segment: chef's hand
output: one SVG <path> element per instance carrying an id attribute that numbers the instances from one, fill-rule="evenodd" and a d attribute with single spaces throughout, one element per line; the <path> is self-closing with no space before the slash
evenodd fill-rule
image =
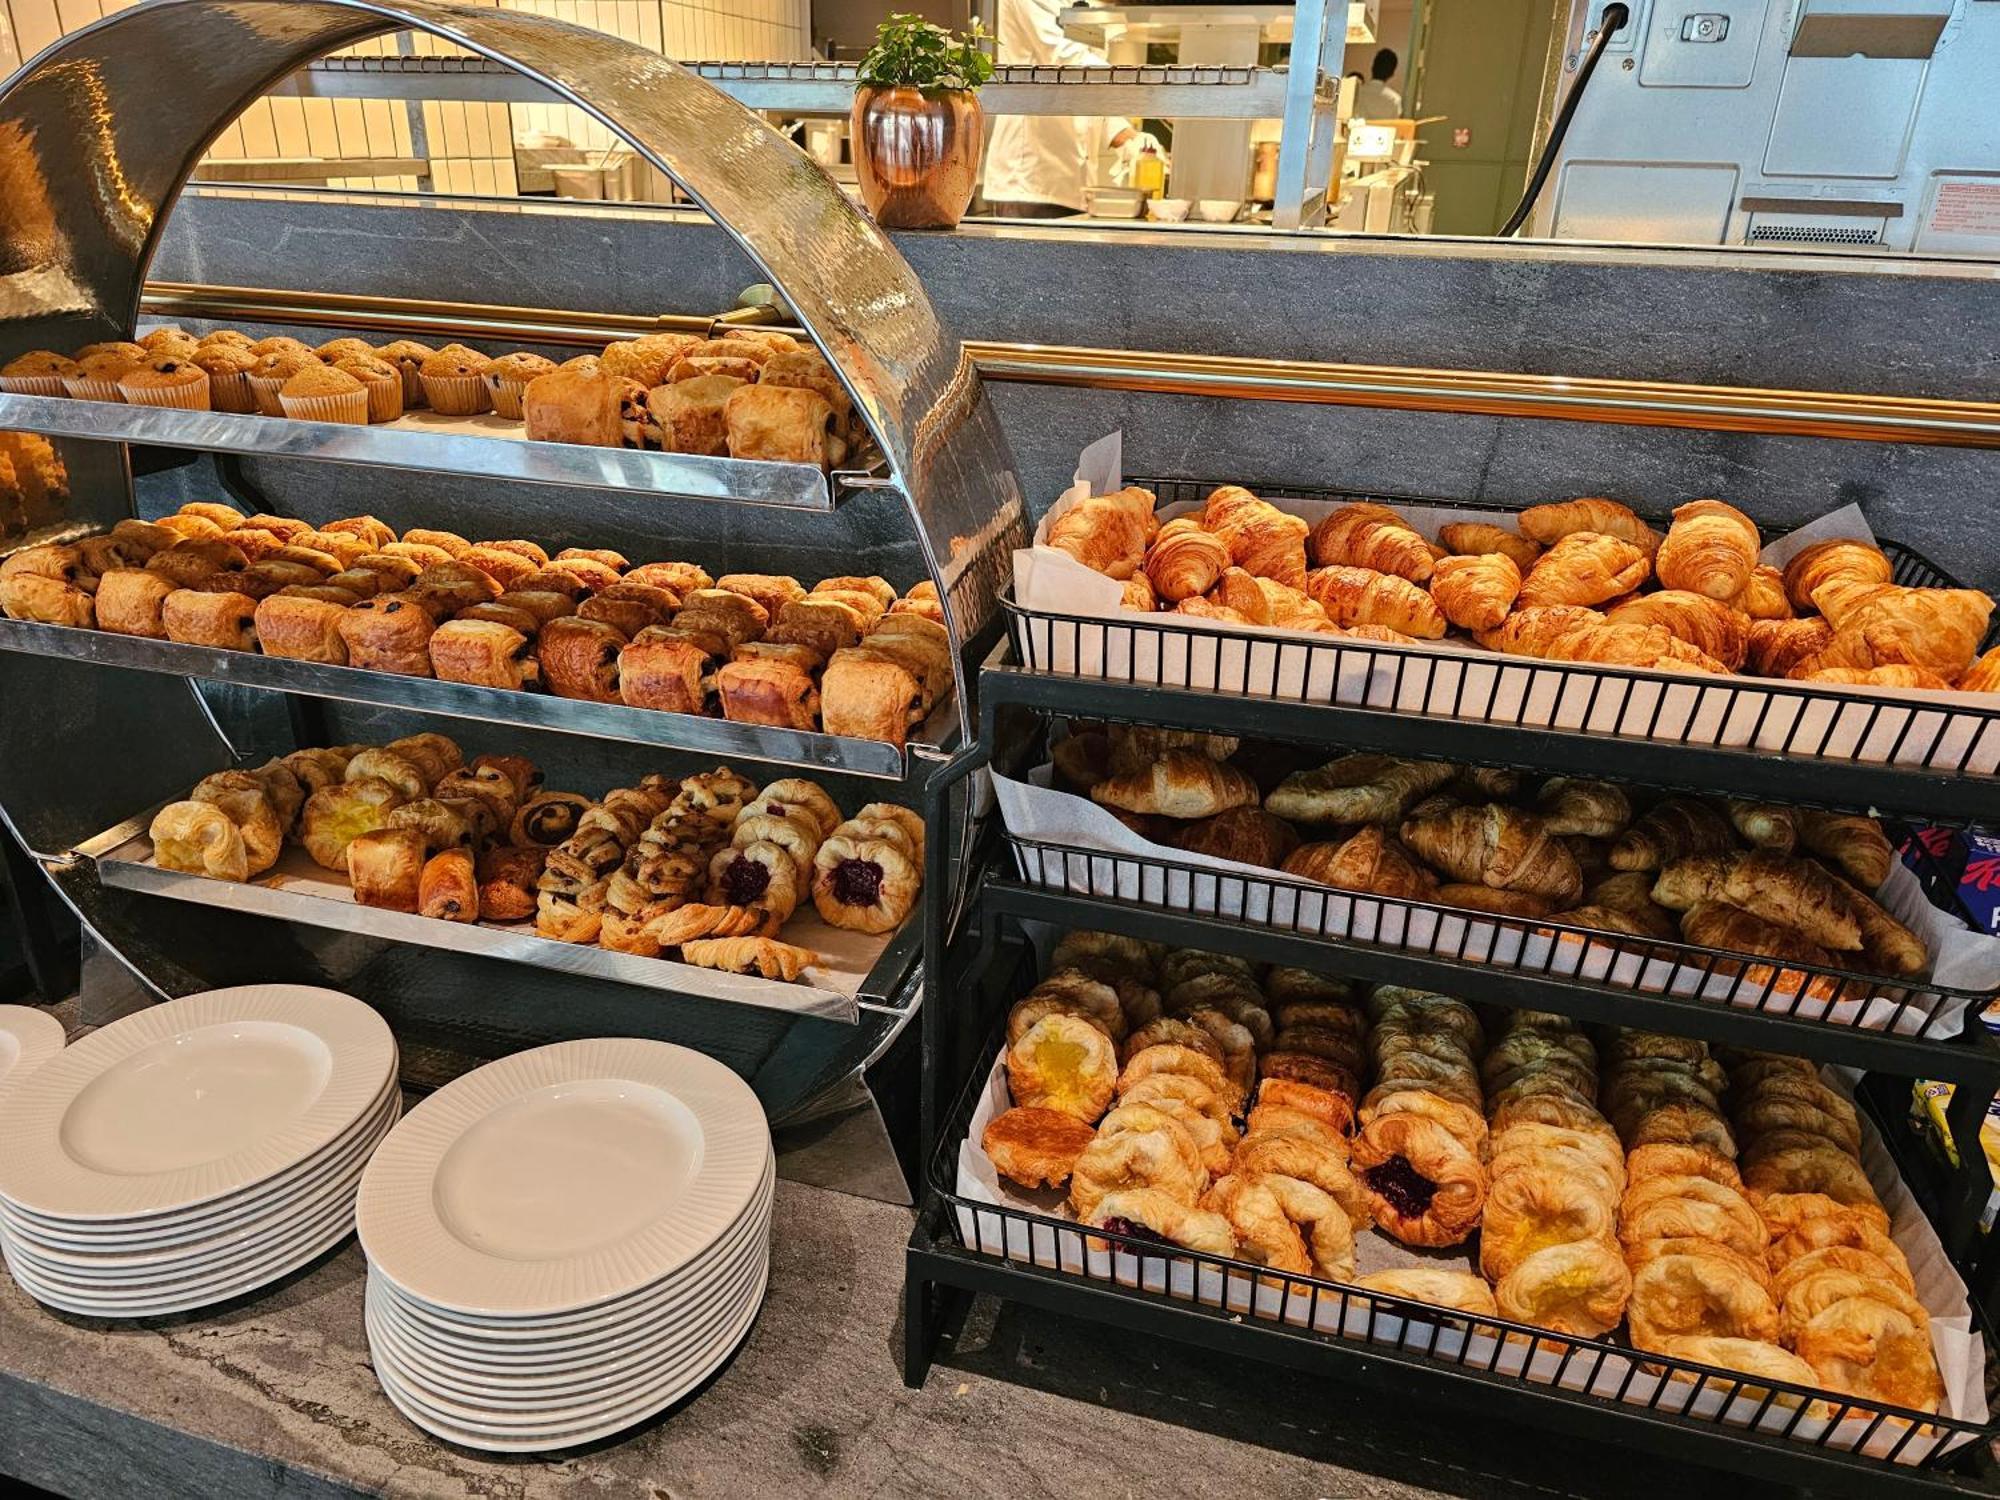
<path id="1" fill-rule="evenodd" d="M 1134 166 L 1149 146 L 1157 154 L 1164 168 L 1171 168 L 1168 152 L 1156 136 L 1149 132 L 1133 129 L 1127 129 L 1114 137 L 1112 143 L 1117 153 L 1112 172 L 1114 183 L 1129 186 Z"/>

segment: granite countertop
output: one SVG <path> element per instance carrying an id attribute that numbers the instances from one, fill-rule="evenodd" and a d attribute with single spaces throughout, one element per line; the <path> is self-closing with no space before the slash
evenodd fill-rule
<path id="1" fill-rule="evenodd" d="M 1639 1479 L 1626 1455 L 1457 1412 L 1413 1407 L 1338 1385 L 982 1300 L 922 1391 L 904 1389 L 897 1362 L 906 1210 L 784 1181 L 778 1185 L 770 1294 L 759 1321 L 732 1363 L 697 1397 L 621 1439 L 547 1459 L 497 1458 L 442 1446 L 400 1418 L 375 1385 L 362 1326 L 363 1258 L 353 1241 L 272 1290 L 199 1314 L 144 1323 L 100 1323 L 49 1313 L 0 1276 L 0 1470 L 62 1495 L 154 1497 L 628 1497 L 667 1500 L 728 1496 L 951 1497 L 964 1500 L 1180 1495 L 1412 1500 L 1438 1494 L 1480 1497 L 1684 1496 L 1714 1482 L 1714 1474 L 1649 1459 Z"/>

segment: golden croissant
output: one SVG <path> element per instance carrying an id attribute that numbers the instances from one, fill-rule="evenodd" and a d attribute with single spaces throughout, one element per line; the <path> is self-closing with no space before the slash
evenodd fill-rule
<path id="1" fill-rule="evenodd" d="M 1323 608 L 1336 626 L 1380 626 L 1422 639 L 1441 639 L 1447 632 L 1447 619 L 1438 605 L 1424 589 L 1406 579 L 1360 567 L 1332 565 L 1313 569 L 1306 577 L 1305 592 Z"/>
<path id="2" fill-rule="evenodd" d="M 1129 812 L 1186 819 L 1207 818 L 1234 807 L 1253 805 L 1259 800 L 1256 786 L 1244 772 L 1192 749 L 1167 750 L 1149 765 L 1132 773 L 1108 778 L 1091 787 L 1091 798 L 1101 804 Z"/>
<path id="3" fill-rule="evenodd" d="M 1642 549 L 1607 534 L 1577 532 L 1561 538 L 1537 561 L 1522 583 L 1519 602 L 1524 609 L 1555 605 L 1597 605 L 1637 588 L 1647 577 L 1651 567 Z"/>
<path id="4" fill-rule="evenodd" d="M 1752 572 L 1741 593 L 1729 602 L 1731 608 L 1753 620 L 1781 620 L 1793 617 L 1794 608 L 1786 592 L 1781 572 L 1773 566 L 1760 563 Z"/>
<path id="5" fill-rule="evenodd" d="M 1436 554 L 1430 544 L 1391 509 L 1370 503 L 1354 503 L 1335 508 L 1311 530 L 1309 546 L 1312 563 L 1322 566 L 1338 564 L 1370 568 L 1421 583 L 1431 578 Z"/>
<path id="6" fill-rule="evenodd" d="M 1864 667 L 1819 667 L 1807 662 L 1789 674 L 1795 679 L 1847 686 L 1861 686 L 1940 691 L 1951 689 L 1951 681 L 1940 674 L 1920 665 L 1898 663 Z"/>
<path id="7" fill-rule="evenodd" d="M 1824 660 L 1823 666 L 1918 665 L 1952 678 L 1969 668 L 1987 628 L 1994 602 L 1988 595 L 1973 589 L 1924 589 L 1836 580 L 1816 588 L 1812 601 L 1835 627 L 1838 640 L 1860 633 L 1876 660 Z M 1884 656 L 1885 644 L 1897 648 L 1893 655 Z"/>
<path id="8" fill-rule="evenodd" d="M 1196 518 L 1185 516 L 1167 522 L 1152 542 L 1145 557 L 1144 572 L 1158 598 L 1172 603 L 1206 593 L 1231 563 L 1228 545 L 1203 527 Z"/>
<path id="9" fill-rule="evenodd" d="M 1637 547 L 1650 558 L 1660 544 L 1660 536 L 1627 506 L 1601 497 L 1589 497 L 1529 507 L 1520 514 L 1517 523 L 1522 534 L 1545 546 L 1552 546 L 1566 536 L 1581 532 L 1597 533 L 1615 537 Z"/>
<path id="10" fill-rule="evenodd" d="M 1284 512 L 1239 486 L 1222 486 L 1208 495 L 1202 515 L 1203 525 L 1221 539 L 1229 549 L 1231 562 L 1249 572 L 1298 588 L 1305 586 L 1307 522 Z"/>
<path id="11" fill-rule="evenodd" d="M 1290 821 L 1311 824 L 1397 823 L 1410 803 L 1452 780 L 1458 768 L 1442 761 L 1410 761 L 1377 754 L 1362 753 L 1343 756 L 1323 766 L 1290 774 L 1266 799 L 1266 810 Z"/>
<path id="12" fill-rule="evenodd" d="M 1681 589 L 1666 589 L 1621 603 L 1605 613 L 1613 624 L 1656 624 L 1733 671 L 1742 668 L 1748 652 L 1750 619 L 1706 594 Z"/>
<path id="13" fill-rule="evenodd" d="M 1686 910 L 1704 901 L 1722 901 L 1791 930 L 1829 950 L 1846 952 L 1862 949 L 1862 929 L 1856 906 L 1860 896 L 1817 864 L 1767 850 L 1742 853 L 1695 855 L 1664 866 L 1653 889 L 1653 900 L 1671 909 Z"/>
<path id="14" fill-rule="evenodd" d="M 1540 544 L 1505 528 L 1484 523 L 1451 523 L 1439 528 L 1440 541 L 1451 554 L 1466 556 L 1497 554 L 1507 556 L 1523 572 L 1530 568 L 1543 550 Z"/>
<path id="15" fill-rule="evenodd" d="M 1325 884 L 1400 899 L 1425 899 L 1436 889 L 1436 878 L 1413 859 L 1407 850 L 1379 826 L 1369 825 L 1342 843 L 1319 843 L 1303 845 L 1284 861 L 1283 871 Z"/>
<path id="16" fill-rule="evenodd" d="M 1130 578 L 1142 562 L 1147 545 L 1157 531 L 1153 493 L 1137 487 L 1129 487 L 1113 494 L 1086 497 L 1054 520 L 1049 531 L 1047 544 L 1072 556 L 1089 568 L 1121 581 Z"/>
<path id="17" fill-rule="evenodd" d="M 1535 814 L 1497 804 L 1480 807 L 1459 807 L 1438 817 L 1412 820 L 1401 825 L 1401 838 L 1420 858 L 1457 880 L 1541 895 L 1564 907 L 1576 902 L 1583 894 L 1582 876 L 1572 851 Z"/>
<path id="18" fill-rule="evenodd" d="M 1692 855 L 1730 853 L 1737 847 L 1731 822 L 1708 803 L 1691 798 L 1668 798 L 1648 810 L 1614 843 L 1608 859 L 1613 868 L 1623 871 L 1650 871 Z"/>
<path id="19" fill-rule="evenodd" d="M 2000 646 L 1996 646 L 1978 658 L 1959 680 L 1956 685 L 1959 691 L 1974 692 L 2000 692 Z"/>
<path id="20" fill-rule="evenodd" d="M 1429 583 L 1432 597 L 1450 623 L 1469 630 L 1491 629 L 1504 622 L 1522 588 L 1522 575 L 1516 563 L 1502 552 L 1470 556 L 1450 556 L 1436 561 Z"/>
<path id="21" fill-rule="evenodd" d="M 1331 631 L 1333 626 L 1324 609 L 1301 591 L 1272 579 L 1257 577 L 1242 569 L 1231 566 L 1223 570 L 1216 584 L 1205 597 L 1210 604 L 1232 610 L 1250 623 L 1286 628 Z"/>
<path id="22" fill-rule="evenodd" d="M 1725 602 L 1742 594 L 1758 564 L 1761 539 L 1754 523 L 1742 512 L 1722 502 L 1704 499 L 1687 503 L 1675 509 L 1673 522 L 1654 562 L 1662 587 L 1690 591 Z"/>
<path id="23" fill-rule="evenodd" d="M 1751 623 L 1748 634 L 1747 661 L 1753 671 L 1763 676 L 1786 677 L 1801 663 L 1811 658 L 1831 644 L 1835 634 L 1833 626 L 1822 617 L 1811 616 L 1789 620 L 1758 620 Z"/>
<path id="24" fill-rule="evenodd" d="M 1835 581 L 1865 584 L 1889 583 L 1894 570 L 1885 553 L 1872 543 L 1844 537 L 1813 544 L 1796 554 L 1783 568 L 1782 581 L 1790 604 L 1798 611 L 1814 610 L 1813 592 L 1822 586 Z"/>
<path id="25" fill-rule="evenodd" d="M 1657 625 L 1613 624 L 1600 612 L 1578 604 L 1519 609 L 1493 631 L 1475 632 L 1475 639 L 1486 648 L 1513 655 L 1664 670 L 1689 670 L 1720 674 L 1726 670 L 1720 663 Z"/>

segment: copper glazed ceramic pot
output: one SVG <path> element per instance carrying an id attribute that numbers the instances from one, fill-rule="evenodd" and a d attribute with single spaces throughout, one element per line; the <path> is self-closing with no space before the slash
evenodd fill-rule
<path id="1" fill-rule="evenodd" d="M 884 228 L 952 228 L 958 224 L 970 203 L 983 145 L 983 113 L 973 92 L 925 93 L 912 87 L 857 89 L 850 119 L 858 179 L 866 208 Z"/>

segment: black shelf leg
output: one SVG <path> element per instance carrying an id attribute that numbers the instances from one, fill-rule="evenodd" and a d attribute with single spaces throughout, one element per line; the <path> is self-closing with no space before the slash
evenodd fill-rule
<path id="1" fill-rule="evenodd" d="M 39 865 L 8 829 L 0 828 L 0 856 L 4 856 L 5 899 L 12 912 L 34 995 L 44 1004 L 54 1004 L 75 992 L 79 978 L 79 931 L 73 919 L 65 922 L 69 910 L 58 902 Z"/>

